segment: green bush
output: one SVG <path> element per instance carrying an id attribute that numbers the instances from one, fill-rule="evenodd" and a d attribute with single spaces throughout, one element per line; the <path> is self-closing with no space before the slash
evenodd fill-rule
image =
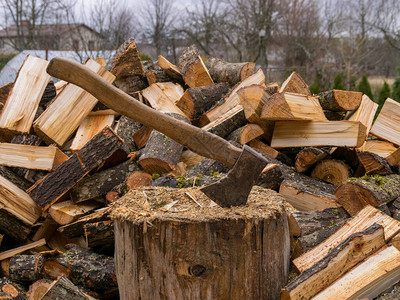
<path id="1" fill-rule="evenodd" d="M 311 94 L 317 94 L 321 93 L 321 87 L 319 81 L 319 79 L 317 75 L 315 75 L 313 83 L 309 86 L 309 87 Z"/>
<path id="2" fill-rule="evenodd" d="M 396 101 L 400 102 L 400 78 L 397 78 L 393 84 L 392 89 L 392 93 L 391 95 L 392 99 L 396 100 Z"/>
<path id="3" fill-rule="evenodd" d="M 341 90 L 345 90 L 345 87 L 343 81 L 343 75 L 340 73 L 339 73 L 335 76 L 334 81 L 333 89 Z"/>
<path id="4" fill-rule="evenodd" d="M 389 85 L 385 81 L 383 85 L 380 90 L 377 102 L 381 107 L 383 105 L 386 99 L 390 97 L 390 89 Z"/>
<path id="5" fill-rule="evenodd" d="M 373 100 L 373 95 L 371 89 L 371 87 L 368 81 L 367 77 L 368 76 L 364 74 L 361 79 L 358 85 L 358 91 L 361 92 L 366 95 L 372 100 Z"/>
<path id="6" fill-rule="evenodd" d="M 141 60 L 142 61 L 153 61 L 153 59 L 148 54 L 144 53 L 139 53 L 139 57 Z"/>
<path id="7" fill-rule="evenodd" d="M 3 68 L 8 62 L 9 61 L 16 55 L 14 54 L 0 54 L 0 70 L 4 69 Z"/>

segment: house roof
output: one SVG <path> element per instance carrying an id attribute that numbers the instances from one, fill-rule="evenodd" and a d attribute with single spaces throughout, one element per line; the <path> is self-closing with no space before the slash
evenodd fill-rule
<path id="1" fill-rule="evenodd" d="M 48 36 L 61 35 L 67 32 L 72 31 L 78 28 L 83 27 L 99 35 L 100 34 L 88 26 L 82 23 L 74 23 L 70 24 L 46 24 L 38 25 L 35 29 L 38 35 L 44 36 Z M 12 25 L 0 31 L 0 37 L 17 37 L 17 29 L 18 29 L 16 25 Z M 23 25 L 22 28 L 24 35 L 28 35 L 28 25 Z"/>

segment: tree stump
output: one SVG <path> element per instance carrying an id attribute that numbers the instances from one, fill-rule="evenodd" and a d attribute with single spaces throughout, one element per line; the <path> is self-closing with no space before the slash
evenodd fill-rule
<path id="1" fill-rule="evenodd" d="M 117 278 L 121 299 L 279 299 L 280 288 L 287 282 L 289 263 L 289 231 L 283 198 L 273 191 L 254 187 L 246 205 L 227 209 L 219 207 L 197 189 L 144 188 L 132 191 L 115 203 L 113 212 L 116 246 L 115 253 Z"/>

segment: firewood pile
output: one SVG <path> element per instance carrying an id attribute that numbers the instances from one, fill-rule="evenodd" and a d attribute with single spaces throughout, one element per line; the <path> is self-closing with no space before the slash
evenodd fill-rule
<path id="1" fill-rule="evenodd" d="M 281 291 L 281 299 L 373 299 L 400 281 L 400 146 L 400 104 L 388 98 L 375 120 L 378 105 L 359 92 L 332 90 L 313 96 L 302 78 L 294 71 L 282 84 L 266 82 L 264 73 L 252 63 L 228 63 L 215 58 L 203 59 L 194 45 L 188 48 L 180 55 L 178 65 L 174 65 L 161 55 L 156 62 L 142 62 L 133 40 L 128 40 L 118 50 L 110 67 L 103 58 L 88 59 L 84 65 L 138 101 L 162 113 L 215 134 L 238 146 L 246 144 L 260 153 L 269 162 L 255 184 L 265 189 L 275 190 L 290 205 L 288 218 L 292 267 L 297 273 Z M 148 186 L 175 188 L 199 187 L 213 183 L 224 177 L 230 168 L 219 162 L 196 154 L 162 133 L 117 113 L 80 88 L 62 81 L 54 83 L 46 72 L 48 61 L 28 55 L 14 82 L 0 88 L 1 113 L 0 118 L 0 196 L 1 267 L 0 294 L 7 299 L 52 299 L 62 293 L 68 299 L 118 298 L 117 277 L 114 264 L 114 224 L 110 217 L 114 203 L 130 191 Z"/>

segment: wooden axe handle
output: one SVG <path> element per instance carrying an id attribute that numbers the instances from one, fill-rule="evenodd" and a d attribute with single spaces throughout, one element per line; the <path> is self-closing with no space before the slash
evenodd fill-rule
<path id="1" fill-rule="evenodd" d="M 137 121 L 166 135 L 196 153 L 203 156 L 217 160 L 232 168 L 242 152 L 240 148 L 234 146 L 222 138 L 197 127 L 175 119 L 157 111 L 139 102 L 109 83 L 103 78 L 80 63 L 64 58 L 53 58 L 50 62 L 47 68 L 47 73 L 54 77 L 64 80 L 80 87 L 91 94 L 106 106 L 127 117 Z"/>

